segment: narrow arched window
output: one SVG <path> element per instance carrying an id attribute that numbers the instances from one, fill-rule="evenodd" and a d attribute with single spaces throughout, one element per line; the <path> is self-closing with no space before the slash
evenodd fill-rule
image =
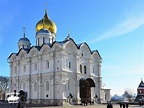
<path id="1" fill-rule="evenodd" d="M 52 42 L 54 42 L 54 36 L 52 39 Z"/>
<path id="2" fill-rule="evenodd" d="M 23 83 L 23 90 L 25 90 L 25 83 Z"/>
<path id="3" fill-rule="evenodd" d="M 86 66 L 84 66 L 84 74 L 86 74 Z"/>
<path id="4" fill-rule="evenodd" d="M 82 73 L 82 66 L 80 64 L 80 73 Z"/>
<path id="5" fill-rule="evenodd" d="M 34 70 L 37 70 L 37 63 L 34 63 Z"/>
<path id="6" fill-rule="evenodd" d="M 36 82 L 34 82 L 34 88 L 33 86 L 34 90 L 35 92 L 37 88 Z"/>
<path id="7" fill-rule="evenodd" d="M 46 88 L 46 91 L 50 90 L 49 89 L 49 82 L 47 80 L 45 84 Z"/>
<path id="8" fill-rule="evenodd" d="M 68 90 L 70 90 L 70 79 L 68 82 Z"/>
<path id="9" fill-rule="evenodd" d="M 49 68 L 49 61 L 46 61 L 46 68 Z"/>
<path id="10" fill-rule="evenodd" d="M 141 94 L 141 90 L 139 90 L 138 93 Z"/>
<path id="11" fill-rule="evenodd" d="M 69 61 L 69 68 L 71 68 L 71 63 Z"/>
<path id="12" fill-rule="evenodd" d="M 14 70 L 15 73 L 17 73 L 17 67 L 15 67 Z"/>
<path id="13" fill-rule="evenodd" d="M 43 38 L 43 43 L 45 43 L 45 38 Z"/>
<path id="14" fill-rule="evenodd" d="M 24 64 L 23 71 L 24 72 L 26 72 L 26 66 Z"/>

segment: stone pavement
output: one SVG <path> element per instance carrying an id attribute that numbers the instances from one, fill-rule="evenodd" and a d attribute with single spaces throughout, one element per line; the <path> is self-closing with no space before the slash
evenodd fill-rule
<path id="1" fill-rule="evenodd" d="M 73 105 L 65 104 L 62 106 L 49 106 L 45 107 L 47 106 L 43 107 L 35 107 L 37 106 L 33 107 L 23 107 L 26 108 L 106 108 L 106 104 L 98 104 L 85 106 L 81 105 Z M 144 108 L 144 106 L 134 105 L 129 105 L 129 108 Z M 113 108 L 120 108 L 118 104 L 113 104 Z"/>

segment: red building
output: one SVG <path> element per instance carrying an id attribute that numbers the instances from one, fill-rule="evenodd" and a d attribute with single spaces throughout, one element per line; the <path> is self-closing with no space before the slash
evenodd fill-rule
<path id="1" fill-rule="evenodd" d="M 144 101 L 144 83 L 142 79 L 137 89 L 137 96 L 134 101 L 136 102 L 143 101 Z"/>

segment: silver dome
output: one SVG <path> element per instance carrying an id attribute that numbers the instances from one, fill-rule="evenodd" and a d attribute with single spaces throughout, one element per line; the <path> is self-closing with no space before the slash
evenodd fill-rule
<path id="1" fill-rule="evenodd" d="M 25 37 L 21 38 L 20 38 L 18 42 L 29 42 L 30 43 L 29 39 Z"/>

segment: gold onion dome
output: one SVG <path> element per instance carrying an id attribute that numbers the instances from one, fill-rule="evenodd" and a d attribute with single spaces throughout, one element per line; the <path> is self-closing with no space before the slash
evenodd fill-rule
<path id="1" fill-rule="evenodd" d="M 49 18 L 47 14 L 47 12 L 45 9 L 45 14 L 43 18 L 44 19 L 42 19 L 39 21 L 38 22 L 36 25 L 36 32 L 37 32 L 42 29 L 47 29 L 51 32 L 55 34 L 56 34 L 57 28 L 54 22 L 52 22 Z"/>

